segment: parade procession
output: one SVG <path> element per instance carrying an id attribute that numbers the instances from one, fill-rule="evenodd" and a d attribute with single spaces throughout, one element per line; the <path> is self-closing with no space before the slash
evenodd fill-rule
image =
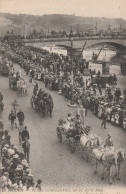
<path id="1" fill-rule="evenodd" d="M 13 19 L 14 25 L 10 24 L 10 31 L 3 27 L 2 36 L 0 33 L 0 156 L 0 183 L 2 192 L 33 192 L 72 191 L 77 188 L 126 188 L 126 70 L 126 24 L 124 19 L 124 24 L 117 20 L 118 27 L 108 18 L 107 23 L 103 22 L 103 18 L 92 22 L 85 18 L 80 20 L 79 16 L 71 15 L 71 18 L 64 19 L 64 14 L 60 19 L 60 15 L 50 19 L 45 17 L 47 19 L 39 20 L 41 16 L 23 16 L 10 14 L 9 16 L 2 14 L 0 17 L 0 22 L 4 17 L 4 21 Z M 45 30 L 40 30 L 38 22 L 45 22 Z M 22 31 L 15 27 L 23 24 Z M 50 20 L 53 24 L 57 21 L 54 28 L 51 25 Z M 32 27 L 32 22 L 37 24 Z M 105 24 L 101 25 L 100 20 Z M 60 26 L 67 26 L 68 21 L 68 28 Z M 26 19 L 28 24 L 24 24 Z M 69 20 L 74 22 L 69 24 Z M 24 17 L 23 21 L 20 17 Z M 46 25 L 50 25 L 50 29 Z"/>

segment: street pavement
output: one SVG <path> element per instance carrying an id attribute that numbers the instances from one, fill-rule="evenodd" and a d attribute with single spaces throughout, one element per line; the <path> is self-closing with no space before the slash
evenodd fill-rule
<path id="1" fill-rule="evenodd" d="M 76 108 L 72 108 L 68 106 L 68 102 L 61 96 L 56 92 L 45 88 L 43 83 L 38 81 L 39 86 L 51 95 L 53 99 L 54 103 L 53 116 L 52 118 L 48 117 L 43 118 L 32 109 L 30 104 L 30 100 L 32 93 L 33 89 L 33 85 L 29 84 L 27 96 L 23 97 L 19 97 L 15 91 L 9 89 L 8 78 L 0 76 L 0 89 L 4 97 L 4 109 L 1 120 L 3 120 L 5 129 L 9 129 L 11 136 L 12 136 L 11 141 L 19 147 L 19 150 L 22 150 L 21 146 L 18 141 L 18 129 L 11 129 L 10 125 L 10 121 L 8 121 L 8 116 L 11 110 L 12 106 L 12 102 L 16 99 L 20 107 L 25 115 L 25 126 L 27 124 L 30 135 L 31 150 L 30 153 L 30 164 L 35 180 L 39 178 L 43 180 L 42 184 L 43 188 L 84 188 L 88 187 L 92 188 L 96 187 L 101 188 L 113 187 L 112 188 L 126 187 L 126 164 L 124 164 L 122 170 L 123 172 L 121 181 L 119 181 L 114 177 L 112 186 L 109 185 L 109 180 L 106 172 L 105 181 L 101 180 L 102 170 L 102 165 L 99 165 L 98 170 L 98 174 L 94 174 L 94 166 L 90 162 L 86 162 L 83 158 L 79 148 L 78 148 L 73 155 L 69 150 L 67 142 L 59 143 L 57 138 L 56 131 L 57 124 L 59 119 L 66 117 L 69 112 L 74 115 Z M 100 136 L 104 143 L 108 133 L 111 134 L 115 149 L 116 148 L 124 148 L 126 152 L 126 133 L 122 128 L 116 127 L 111 124 L 107 123 L 107 129 L 101 129 L 101 120 L 88 111 L 88 114 L 85 120 L 85 125 L 89 125 L 92 126 L 92 132 Z M 24 77 L 28 83 L 29 78 L 25 74 L 24 70 L 21 69 L 22 77 Z M 19 70 L 20 68 L 16 63 L 14 66 L 16 70 Z"/>

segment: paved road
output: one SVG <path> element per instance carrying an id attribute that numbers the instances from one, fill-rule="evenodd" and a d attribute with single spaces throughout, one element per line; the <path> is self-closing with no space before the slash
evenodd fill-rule
<path id="1" fill-rule="evenodd" d="M 56 132 L 56 128 L 59 118 L 63 118 L 66 117 L 68 112 L 74 113 L 76 110 L 67 106 L 67 101 L 65 101 L 63 96 L 59 96 L 56 92 L 44 88 L 44 84 L 42 82 L 38 82 L 40 87 L 42 87 L 46 92 L 50 93 L 54 101 L 54 105 L 53 118 L 47 117 L 43 119 L 30 107 L 30 98 L 33 90 L 33 86 L 29 86 L 28 93 L 27 97 L 18 97 L 16 93 L 9 89 L 8 82 L 8 78 L 4 77 L 0 77 L 0 90 L 2 91 L 4 98 L 5 109 L 2 116 L 4 123 L 5 128 L 9 130 L 12 137 L 12 142 L 17 145 L 21 148 L 18 142 L 18 133 L 16 129 L 12 130 L 8 121 L 8 116 L 11 109 L 11 104 L 14 99 L 17 99 L 18 103 L 25 114 L 26 118 L 25 123 L 28 127 L 30 134 L 31 151 L 30 156 L 30 163 L 33 175 L 34 175 L 35 179 L 40 178 L 43 180 L 43 187 L 45 188 L 49 187 L 56 188 L 61 188 L 73 187 L 77 188 L 82 187 L 86 187 L 90 186 L 91 188 L 96 186 L 105 187 L 109 186 L 108 182 L 108 178 L 106 175 L 106 180 L 104 181 L 101 180 L 101 166 L 99 166 L 99 172 L 96 176 L 93 172 L 93 167 L 91 163 L 87 163 L 82 157 L 80 152 L 78 150 L 73 154 L 71 154 L 67 144 L 64 142 L 60 144 L 57 139 Z M 96 117 L 89 111 L 85 123 L 93 127 L 93 133 L 100 135 L 104 143 L 106 137 L 109 132 L 112 136 L 113 141 L 116 148 L 126 148 L 126 133 L 121 129 L 117 127 L 112 126 L 111 124 L 107 124 L 107 130 L 100 129 L 101 120 Z M 121 181 L 114 180 L 112 187 L 125 187 L 126 179 L 126 168 L 124 168 L 123 176 Z M 21 70 L 24 78 L 28 80 L 23 70 Z M 15 69 L 19 69 L 19 65 L 15 65 Z"/>

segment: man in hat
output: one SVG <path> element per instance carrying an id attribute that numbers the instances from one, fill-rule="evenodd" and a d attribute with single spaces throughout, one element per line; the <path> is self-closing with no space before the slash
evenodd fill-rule
<path id="1" fill-rule="evenodd" d="M 24 153 L 26 159 L 29 164 L 29 159 L 30 147 L 30 143 L 27 136 L 26 138 L 25 136 L 25 140 L 23 144 L 22 145 L 22 146 Z"/>
<path id="2" fill-rule="evenodd" d="M 36 191 L 41 191 L 41 186 L 42 180 L 40 179 L 37 180 Z"/>
<path id="3" fill-rule="evenodd" d="M 22 137 L 22 141 L 25 141 L 26 136 L 29 140 L 29 131 L 27 130 L 27 126 L 25 126 L 25 127 L 22 131 L 21 135 Z"/>
<path id="4" fill-rule="evenodd" d="M 109 133 L 108 136 L 105 142 L 105 146 L 113 146 L 113 141 L 112 143 L 111 135 Z"/>
<path id="5" fill-rule="evenodd" d="M 18 106 L 17 100 L 14 100 L 14 102 L 12 102 L 12 106 L 14 110 L 15 116 L 16 114 L 16 112 L 19 105 Z"/>
<path id="6" fill-rule="evenodd" d="M 14 113 L 12 109 L 11 112 L 9 115 L 8 120 L 12 121 L 11 122 L 11 126 L 13 130 L 14 127 L 14 122 L 16 118 L 15 114 Z"/>
<path id="7" fill-rule="evenodd" d="M 102 120 L 101 127 L 105 126 L 104 127 L 105 130 L 106 128 L 106 123 L 107 117 L 105 113 L 105 110 L 102 114 Z"/>
<path id="8" fill-rule="evenodd" d="M 118 102 L 121 95 L 121 91 L 120 88 L 116 88 L 115 95 L 116 101 Z"/>
<path id="9" fill-rule="evenodd" d="M 25 118 L 24 114 L 21 110 L 21 108 L 17 114 L 18 119 L 19 123 L 19 125 L 22 125 L 23 123 Z"/>

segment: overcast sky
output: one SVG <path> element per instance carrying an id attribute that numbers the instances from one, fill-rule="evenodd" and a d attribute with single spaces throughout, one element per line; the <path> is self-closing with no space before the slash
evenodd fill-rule
<path id="1" fill-rule="evenodd" d="M 79 16 L 92 17 L 100 17 L 117 18 L 121 18 L 126 19 L 126 0 L 0 0 L 0 12 L 3 13 L 7 13 L 20 14 L 18 13 L 25 14 L 41 15 L 45 14 L 74 14 Z"/>

